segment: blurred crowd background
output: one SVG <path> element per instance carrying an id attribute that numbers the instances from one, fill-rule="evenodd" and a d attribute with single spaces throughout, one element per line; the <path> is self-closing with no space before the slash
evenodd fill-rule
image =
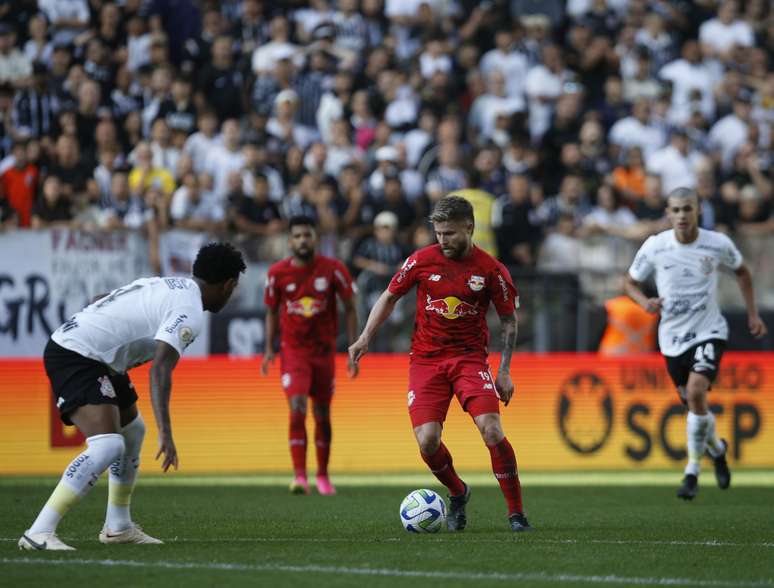
<path id="1" fill-rule="evenodd" d="M 409 252 L 434 241 L 426 219 L 434 201 L 455 190 L 472 201 L 476 215 L 475 243 L 496 255 L 512 270 L 525 302 L 522 344 L 532 350 L 595 348 L 633 253 L 646 237 L 665 228 L 665 195 L 678 186 L 696 188 L 701 201 L 701 226 L 732 234 L 753 269 L 762 309 L 774 309 L 774 216 L 772 212 L 772 124 L 774 120 L 774 11 L 766 0 L 729 1 L 697 0 L 347 0 L 198 2 L 191 0 L 0 0 L 0 232 L 65 226 L 85 231 L 136 231 L 147 237 L 150 265 L 160 272 L 159 235 L 174 230 L 226 237 L 238 243 L 256 266 L 262 267 L 286 254 L 286 220 L 297 213 L 315 217 L 321 233 L 321 252 L 347 261 L 361 286 L 362 316 Z M 387 350 L 401 348 L 408 307 L 377 347 Z M 731 310 L 743 301 L 731 280 L 723 283 L 721 300 Z"/>

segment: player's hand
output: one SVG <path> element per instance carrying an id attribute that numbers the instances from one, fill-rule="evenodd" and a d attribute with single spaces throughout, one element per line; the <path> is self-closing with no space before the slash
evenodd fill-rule
<path id="1" fill-rule="evenodd" d="M 515 388 L 509 373 L 499 371 L 495 381 L 495 386 L 498 396 L 505 406 L 507 406 L 511 399 L 515 391 Z"/>
<path id="2" fill-rule="evenodd" d="M 264 376 L 268 375 L 270 366 L 274 364 L 275 359 L 275 355 L 273 351 L 264 353 L 261 366 L 261 372 Z"/>
<path id="3" fill-rule="evenodd" d="M 359 364 L 353 360 L 351 355 L 348 360 L 348 366 L 347 371 L 350 378 L 353 379 L 357 377 L 359 373 Z"/>
<path id="4" fill-rule="evenodd" d="M 353 343 L 349 348 L 349 352 L 350 362 L 357 365 L 362 356 L 366 354 L 368 349 L 368 343 L 362 337 Z"/>
<path id="5" fill-rule="evenodd" d="M 169 434 L 159 433 L 159 449 L 156 455 L 155 459 L 158 460 L 160 456 L 164 456 L 161 466 L 163 471 L 167 472 L 170 467 L 174 467 L 176 471 L 178 468 L 178 459 L 176 447 L 171 435 Z"/>
<path id="6" fill-rule="evenodd" d="M 646 300 L 645 310 L 650 313 L 655 313 L 660 312 L 663 304 L 663 298 L 650 298 Z"/>
<path id="7" fill-rule="evenodd" d="M 765 324 L 762 320 L 759 315 L 755 314 L 757 315 L 749 317 L 748 322 L 749 329 L 751 334 L 757 339 L 761 338 L 767 334 L 767 328 Z"/>

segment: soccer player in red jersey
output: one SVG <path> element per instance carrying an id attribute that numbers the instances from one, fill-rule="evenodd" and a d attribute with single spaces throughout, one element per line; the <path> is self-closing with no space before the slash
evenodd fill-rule
<path id="1" fill-rule="evenodd" d="M 317 236 L 314 220 L 299 216 L 291 219 L 289 224 L 291 256 L 272 265 L 268 273 L 265 293 L 266 313 L 266 341 L 261 372 L 266 376 L 275 357 L 273 345 L 275 334 L 280 330 L 281 383 L 287 396 L 290 410 L 289 442 L 294 474 L 290 489 L 293 494 L 310 494 L 306 464 L 307 433 L 306 428 L 307 397 L 311 397 L 315 422 L 315 441 L 317 460 L 316 488 L 321 495 L 333 495 L 336 491 L 329 479 L 328 468 L 331 440 L 330 406 L 334 390 L 334 364 L 337 328 L 337 296 L 343 301 L 348 342 L 352 344 L 357 334 L 357 318 L 352 279 L 344 264 L 337 260 L 316 254 Z M 350 359 L 349 370 L 350 377 L 357 377 L 358 365 Z"/>
<path id="2" fill-rule="evenodd" d="M 498 400 L 507 405 L 515 390 L 509 371 L 511 356 L 516 341 L 518 294 L 506 267 L 472 243 L 474 218 L 472 205 L 462 197 L 450 195 L 438 201 L 431 216 L 438 243 L 419 250 L 410 256 L 374 305 L 362 334 L 349 349 L 351 361 L 357 363 L 364 354 L 378 327 L 388 318 L 398 299 L 417 285 L 417 307 L 409 373 L 408 407 L 421 455 L 434 475 L 449 491 L 448 530 L 461 531 L 467 526 L 465 508 L 470 496 L 470 487 L 456 474 L 451 455 L 441 439 L 443 425 L 452 397 L 456 396 L 463 409 L 471 415 L 490 452 L 493 471 L 506 500 L 511 530 L 518 532 L 532 530 L 524 514 L 515 454 L 502 429 Z M 495 305 L 503 328 L 503 350 L 497 378 L 492 378 L 487 359 L 488 331 L 485 314 L 491 302 Z"/>

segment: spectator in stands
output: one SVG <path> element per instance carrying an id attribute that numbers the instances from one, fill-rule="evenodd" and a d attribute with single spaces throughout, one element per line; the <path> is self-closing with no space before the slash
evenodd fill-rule
<path id="1" fill-rule="evenodd" d="M 192 85 L 189 79 L 178 75 L 174 80 L 171 87 L 171 96 L 161 103 L 157 116 L 165 120 L 166 124 L 172 132 L 178 132 L 183 133 L 187 137 L 196 131 L 197 114 L 197 110 L 193 102 L 192 89 Z"/>
<path id="2" fill-rule="evenodd" d="M 700 157 L 698 153 L 690 150 L 690 144 L 686 129 L 676 128 L 672 133 L 670 143 L 665 147 L 652 153 L 650 156 L 646 156 L 646 167 L 649 174 L 660 175 L 663 193 L 668 194 L 680 187 L 691 188 L 696 187 L 696 176 L 695 167 Z"/>
<path id="3" fill-rule="evenodd" d="M 664 218 L 666 204 L 660 176 L 652 174 L 647 174 L 645 180 L 643 198 L 635 204 L 634 211 L 638 219 L 645 221 L 656 221 Z"/>
<path id="4" fill-rule="evenodd" d="M 751 117 L 752 111 L 749 92 L 743 88 L 733 99 L 733 112 L 717 121 L 710 130 L 709 135 L 710 146 L 715 152 L 723 170 L 728 171 L 732 166 L 734 157 L 739 148 L 748 141 L 748 126 L 755 124 Z"/>
<path id="5" fill-rule="evenodd" d="M 596 198 L 596 204 L 583 219 L 582 226 L 577 235 L 583 237 L 601 233 L 608 234 L 611 227 L 624 229 L 636 223 L 637 219 L 633 212 L 624 203 L 623 199 L 616 189 L 608 184 L 602 184 L 597 191 Z"/>
<path id="6" fill-rule="evenodd" d="M 225 211 L 221 204 L 212 196 L 207 197 L 200 187 L 199 179 L 193 171 L 189 171 L 182 177 L 182 184 L 173 194 L 170 205 L 170 218 L 174 227 L 182 229 L 212 233 L 217 232 L 225 228 Z"/>
<path id="7" fill-rule="evenodd" d="M 499 257 L 506 265 L 516 265 L 529 267 L 534 265 L 534 259 L 535 249 L 540 237 L 540 233 L 530 220 L 530 214 L 533 209 L 531 194 L 532 185 L 529 177 L 522 174 L 512 174 L 508 181 L 508 191 L 498 199 L 494 222 L 497 238 Z"/>
<path id="8" fill-rule="evenodd" d="M 134 152 L 135 164 L 128 177 L 131 193 L 144 199 L 149 190 L 157 190 L 167 197 L 171 196 L 175 188 L 175 182 L 172 173 L 165 168 L 155 166 L 153 162 L 153 154 L 151 146 L 146 142 L 140 142 Z"/>
<path id="9" fill-rule="evenodd" d="M 244 77 L 234 64 L 232 48 L 233 42 L 231 37 L 223 35 L 216 38 L 212 46 L 212 61 L 204 66 L 202 70 L 197 73 L 198 82 L 197 86 L 201 101 L 210 105 L 218 116 L 219 121 L 223 122 L 227 119 L 240 117 L 243 112 L 243 98 Z"/>
<path id="10" fill-rule="evenodd" d="M 32 137 L 44 139 L 48 143 L 50 135 L 54 132 L 55 120 L 55 115 L 60 106 L 58 98 L 49 90 L 48 70 L 46 66 L 41 63 L 35 63 L 33 67 L 33 79 L 29 87 L 16 92 L 13 103 L 13 125 L 17 133 L 23 133 Z"/>
<path id="11" fill-rule="evenodd" d="M 204 170 L 214 178 L 214 190 L 217 197 L 224 201 L 228 192 L 227 185 L 229 174 L 240 171 L 244 166 L 245 158 L 240 145 L 240 133 L 239 124 L 236 119 L 229 119 L 222 123 L 221 131 L 220 144 L 215 145 L 207 156 Z"/>
<path id="12" fill-rule="evenodd" d="M 633 103 L 631 116 L 620 119 L 611 127 L 609 135 L 609 140 L 614 149 L 613 154 L 616 158 L 621 150 L 626 150 L 635 147 L 639 148 L 646 158 L 664 146 L 666 139 L 661 129 L 651 122 L 651 101 L 646 98 L 641 98 Z"/>
<path id="13" fill-rule="evenodd" d="M 220 139 L 217 136 L 218 123 L 216 113 L 212 110 L 204 110 L 199 113 L 197 120 L 197 130 L 187 138 L 183 148 L 183 153 L 190 155 L 193 161 L 193 166 L 196 173 L 202 173 L 205 169 L 208 156 L 219 144 Z"/>
<path id="14" fill-rule="evenodd" d="M 645 195 L 645 180 L 646 176 L 643 156 L 640 147 L 631 147 L 623 154 L 623 163 L 615 168 L 612 175 L 613 186 L 617 189 L 623 198 L 630 206 L 634 207 L 639 200 Z"/>
<path id="15" fill-rule="evenodd" d="M 583 219 L 591 210 L 591 206 L 584 191 L 582 178 L 576 174 L 569 174 L 562 179 L 559 194 L 547 199 L 539 206 L 531 218 L 534 223 L 545 228 L 554 228 L 562 216 L 569 216 L 573 218 L 576 227 L 582 223 Z M 568 236 L 567 231 L 561 230 L 560 234 Z"/>
<path id="16" fill-rule="evenodd" d="M 15 46 L 16 36 L 11 26 L 5 22 L 0 22 L 0 84 L 8 83 L 12 84 L 15 88 L 22 88 L 28 85 L 30 81 L 32 73 L 32 63 L 30 59 Z"/>
<path id="17" fill-rule="evenodd" d="M 754 35 L 751 26 L 746 22 L 738 17 L 738 2 L 734 0 L 723 0 L 718 7 L 717 17 L 703 22 L 699 29 L 699 37 L 702 52 L 706 58 L 718 60 L 722 62 L 732 62 L 734 50 L 738 47 L 752 47 L 754 43 Z"/>
<path id="18" fill-rule="evenodd" d="M 31 226 L 31 214 L 38 185 L 39 171 L 36 165 L 29 161 L 27 151 L 28 141 L 24 139 L 19 139 L 14 142 L 11 154 L 13 164 L 0 174 L 0 186 L 7 200 L 18 216 L 19 226 L 23 228 Z"/>
<path id="19" fill-rule="evenodd" d="M 72 206 L 70 202 L 63 194 L 61 182 L 57 176 L 48 176 L 43 183 L 42 193 L 33 206 L 31 218 L 31 228 L 36 229 L 40 229 L 55 226 L 68 226 L 73 219 Z"/>
<path id="20" fill-rule="evenodd" d="M 576 273 L 581 266 L 581 244 L 575 235 L 575 216 L 570 213 L 561 212 L 557 218 L 554 229 L 547 235 L 540 248 L 537 261 L 538 270 L 549 273 Z"/>

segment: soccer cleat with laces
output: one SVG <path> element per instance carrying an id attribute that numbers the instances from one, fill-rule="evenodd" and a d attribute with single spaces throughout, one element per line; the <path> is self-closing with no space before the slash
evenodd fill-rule
<path id="1" fill-rule="evenodd" d="M 530 525 L 526 517 L 523 513 L 515 513 L 509 516 L 509 520 L 511 531 L 516 532 L 528 532 L 535 531 L 535 528 Z"/>
<path id="2" fill-rule="evenodd" d="M 335 487 L 331 484 L 330 480 L 327 476 L 317 475 L 316 478 L 316 487 L 319 494 L 324 496 L 328 496 L 335 495 L 336 491 Z"/>
<path id="3" fill-rule="evenodd" d="M 18 542 L 18 546 L 20 550 L 47 550 L 66 551 L 75 550 L 75 548 L 66 544 L 60 540 L 54 532 L 44 533 L 31 533 L 26 530 Z"/>
<path id="4" fill-rule="evenodd" d="M 716 480 L 719 488 L 722 489 L 726 489 L 730 487 L 731 475 L 727 462 L 728 443 L 725 439 L 721 439 L 721 443 L 723 444 L 723 451 L 721 455 L 717 457 L 709 456 L 713 461 Z"/>
<path id="5" fill-rule="evenodd" d="M 311 492 L 309 484 L 307 478 L 302 476 L 296 476 L 292 481 L 289 486 L 289 490 L 291 494 L 298 495 L 309 495 Z"/>
<path id="6" fill-rule="evenodd" d="M 677 497 L 686 500 L 691 500 L 698 494 L 698 479 L 696 475 L 690 474 L 686 474 L 680 487 L 677 492 Z"/>
<path id="7" fill-rule="evenodd" d="M 447 529 L 452 532 L 461 531 L 465 529 L 467 521 L 466 516 L 466 505 L 470 499 L 471 491 L 469 486 L 463 482 L 465 489 L 464 494 L 457 496 L 448 496 L 449 500 L 449 507 L 447 517 Z"/>
<path id="8" fill-rule="evenodd" d="M 163 544 L 163 541 L 153 537 L 144 532 L 139 525 L 132 523 L 128 528 L 121 531 L 114 532 L 104 527 L 99 535 L 99 541 L 104 544 Z"/>

